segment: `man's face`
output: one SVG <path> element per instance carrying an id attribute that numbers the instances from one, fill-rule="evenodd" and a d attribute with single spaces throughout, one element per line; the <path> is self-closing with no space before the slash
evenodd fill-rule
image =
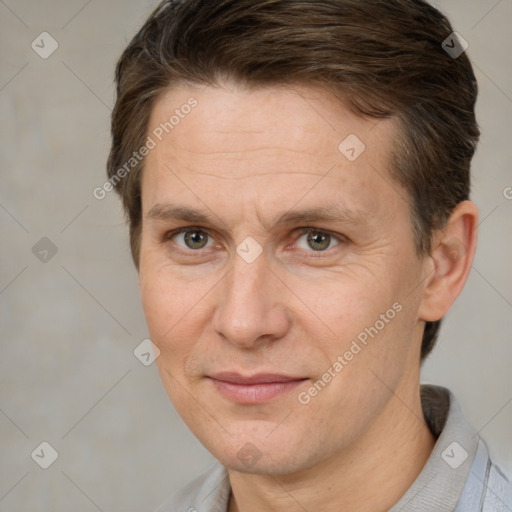
<path id="1" fill-rule="evenodd" d="M 249 91 L 226 85 L 222 88 L 177 87 L 167 92 L 154 106 L 148 132 L 156 144 L 147 157 L 142 182 L 143 221 L 140 260 L 140 290 L 151 338 L 161 351 L 157 364 L 165 387 L 178 412 L 199 440 L 226 466 L 241 471 L 283 474 L 301 470 L 349 449 L 401 407 L 394 393 L 404 399 L 418 374 L 421 327 L 418 316 L 425 266 L 416 255 L 406 192 L 389 176 L 389 158 L 398 129 L 393 121 L 365 120 L 351 113 L 326 92 L 311 88 L 263 88 Z M 234 382 L 237 378 L 220 372 L 256 378 L 257 384 Z M 174 113 L 172 127 L 162 128 Z M 276 375 L 293 379 L 284 384 Z"/>

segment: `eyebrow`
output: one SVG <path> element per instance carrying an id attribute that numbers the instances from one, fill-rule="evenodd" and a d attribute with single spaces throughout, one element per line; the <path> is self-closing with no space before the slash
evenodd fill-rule
<path id="1" fill-rule="evenodd" d="M 368 223 L 368 216 L 366 212 L 355 211 L 350 209 L 338 206 L 334 206 L 330 208 L 326 207 L 312 208 L 298 211 L 294 210 L 289 210 L 276 215 L 274 222 L 272 223 L 274 228 L 279 227 L 300 224 L 306 224 L 314 222 L 334 222 L 359 226 L 364 225 Z M 161 221 L 180 221 L 213 226 L 215 223 L 213 216 L 188 207 L 170 204 L 155 204 L 146 215 L 146 219 Z"/>

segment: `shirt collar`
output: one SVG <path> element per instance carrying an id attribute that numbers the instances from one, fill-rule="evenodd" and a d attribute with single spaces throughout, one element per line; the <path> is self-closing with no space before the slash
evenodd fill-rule
<path id="1" fill-rule="evenodd" d="M 465 420 L 460 406 L 452 392 L 443 387 L 431 385 L 421 385 L 422 407 L 426 422 L 437 440 L 432 452 L 419 476 L 398 502 L 388 512 L 429 512 L 433 510 L 437 512 L 454 512 L 461 497 L 468 489 L 466 485 L 470 472 L 474 473 L 487 465 L 488 457 L 485 445 L 471 425 Z M 476 511 L 480 500 L 477 500 L 473 508 L 463 508 L 465 512 Z M 483 490 L 483 481 L 480 490 L 480 496 Z"/>

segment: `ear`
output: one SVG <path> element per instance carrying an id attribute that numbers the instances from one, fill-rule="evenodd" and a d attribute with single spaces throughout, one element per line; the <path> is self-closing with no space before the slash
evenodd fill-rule
<path id="1" fill-rule="evenodd" d="M 470 272 L 476 248 L 478 221 L 478 209 L 472 201 L 463 201 L 455 207 L 445 227 L 434 235 L 431 254 L 425 260 L 425 268 L 426 278 L 419 310 L 419 320 L 434 322 L 440 319 L 446 314 L 461 291 Z"/>

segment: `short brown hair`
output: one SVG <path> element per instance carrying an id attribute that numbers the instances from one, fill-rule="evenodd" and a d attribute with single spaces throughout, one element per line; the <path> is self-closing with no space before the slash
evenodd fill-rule
<path id="1" fill-rule="evenodd" d="M 477 83 L 470 63 L 465 53 L 453 59 L 441 46 L 454 31 L 445 16 L 422 0 L 165 0 L 159 5 L 125 49 L 116 67 L 117 99 L 112 115 L 112 144 L 107 166 L 109 179 L 121 196 L 129 224 L 132 256 L 138 267 L 141 229 L 141 177 L 144 161 L 137 163 L 121 181 L 116 173 L 146 141 L 150 115 L 155 101 L 172 86 L 182 83 L 214 85 L 226 78 L 246 87 L 293 84 L 320 85 L 336 93 L 358 115 L 376 118 L 397 117 L 401 128 L 392 157 L 391 176 L 408 191 L 412 214 L 411 218 L 418 255 L 430 252 L 433 231 L 441 228 L 456 205 L 470 196 L 470 164 L 479 136 L 474 110 L 477 94 Z M 430 352 L 436 340 L 441 320 L 426 323 L 421 350 L 422 361 Z"/>

